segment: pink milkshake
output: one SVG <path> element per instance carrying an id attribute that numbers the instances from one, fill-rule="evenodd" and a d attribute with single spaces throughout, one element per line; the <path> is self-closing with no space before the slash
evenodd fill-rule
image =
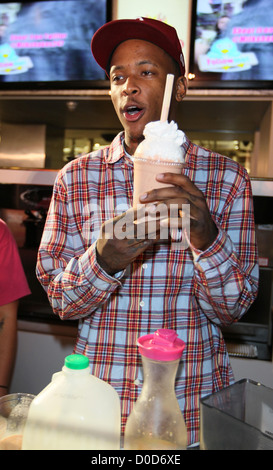
<path id="1" fill-rule="evenodd" d="M 170 172 L 180 174 L 183 167 L 184 158 L 182 145 L 185 140 L 185 134 L 180 130 L 174 121 L 158 121 L 151 122 L 146 125 L 143 133 L 145 138 L 138 146 L 134 155 L 134 183 L 133 206 L 136 207 L 140 203 L 139 196 L 147 191 L 165 186 L 170 186 L 156 181 L 156 175 L 160 173 Z"/>

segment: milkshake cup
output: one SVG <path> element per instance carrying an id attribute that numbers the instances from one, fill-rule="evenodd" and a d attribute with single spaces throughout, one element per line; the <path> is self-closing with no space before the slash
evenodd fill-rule
<path id="1" fill-rule="evenodd" d="M 182 174 L 181 173 L 183 167 L 183 163 L 175 162 L 168 162 L 164 161 L 147 159 L 139 157 L 134 160 L 134 183 L 133 202 L 133 206 L 136 207 L 140 204 L 139 196 L 152 189 L 161 188 L 165 186 L 170 186 L 170 184 L 163 183 L 156 180 L 156 175 L 162 173 L 169 172 L 178 174 Z"/>
<path id="2" fill-rule="evenodd" d="M 177 125 L 174 121 L 168 122 L 157 121 L 148 123 L 145 127 L 144 132 L 144 139 L 138 146 L 134 155 L 134 179 L 133 206 L 136 207 L 140 204 L 139 197 L 142 194 L 153 189 L 160 188 L 171 185 L 156 181 L 156 175 L 160 173 L 170 172 L 172 173 L 181 174 L 184 160 L 183 149 L 182 145 L 185 140 L 185 136 L 183 132 L 178 129 Z"/>

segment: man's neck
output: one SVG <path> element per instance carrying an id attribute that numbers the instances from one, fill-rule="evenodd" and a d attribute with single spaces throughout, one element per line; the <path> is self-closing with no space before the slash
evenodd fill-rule
<path id="1" fill-rule="evenodd" d="M 124 148 L 127 154 L 133 156 L 139 144 L 144 138 L 136 140 L 134 139 L 126 138 L 126 134 L 125 133 L 124 144 Z"/>

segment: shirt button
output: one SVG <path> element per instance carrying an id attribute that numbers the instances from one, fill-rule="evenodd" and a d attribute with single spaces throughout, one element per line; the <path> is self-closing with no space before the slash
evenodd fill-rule
<path id="1" fill-rule="evenodd" d="M 143 269 L 147 269 L 148 265 L 145 263 L 142 265 Z"/>
<path id="2" fill-rule="evenodd" d="M 146 304 L 145 303 L 142 299 L 142 302 L 141 300 L 139 305 L 142 307 Z"/>

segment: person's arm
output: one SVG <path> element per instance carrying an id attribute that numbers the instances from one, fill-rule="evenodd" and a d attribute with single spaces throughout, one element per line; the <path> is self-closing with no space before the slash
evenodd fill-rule
<path id="1" fill-rule="evenodd" d="M 128 265 L 155 240 L 138 240 L 133 237 L 128 239 L 117 235 L 117 228 L 122 233 L 122 224 L 128 222 L 127 226 L 131 227 L 132 233 L 137 232 L 137 228 L 134 222 L 134 216 L 131 209 L 126 213 L 109 220 L 102 224 L 100 232 L 93 235 L 96 231 L 94 227 L 96 216 L 92 217 L 90 213 L 81 214 L 83 220 L 86 220 L 85 225 L 79 227 L 79 221 L 71 211 L 72 204 L 69 204 L 65 182 L 60 177 L 54 186 L 53 195 L 37 257 L 36 274 L 38 279 L 46 291 L 53 310 L 61 319 L 79 319 L 91 314 L 106 302 L 112 294 L 121 284 L 121 280 Z M 109 239 L 106 235 L 108 224 L 113 227 L 113 237 Z"/>
<path id="2" fill-rule="evenodd" d="M 238 321 L 251 305 L 257 296 L 259 272 L 255 253 L 250 249 L 248 258 L 243 259 L 242 253 L 238 253 L 234 243 L 228 234 L 219 227 L 219 235 L 211 247 L 203 253 L 195 253 L 194 290 L 195 296 L 198 303 L 203 311 L 210 320 L 220 326 L 225 326 L 235 321 Z"/>
<path id="3" fill-rule="evenodd" d="M 225 208 L 218 223 L 218 236 L 210 247 L 202 253 L 192 249 L 195 261 L 195 294 L 199 304 L 210 320 L 219 325 L 227 325 L 240 319 L 255 300 L 258 290 L 258 284 L 259 272 L 252 201 L 249 181 L 238 192 L 236 198 L 229 204 Z"/>
<path id="4" fill-rule="evenodd" d="M 190 204 L 190 213 L 193 217 L 189 237 L 189 245 L 193 255 L 194 271 L 194 292 L 196 301 L 206 316 L 213 322 L 219 325 L 226 325 L 241 318 L 250 306 L 256 297 L 258 289 L 258 281 L 259 273 L 252 199 L 250 180 L 247 176 L 241 179 L 241 183 L 234 193 L 228 195 L 222 211 L 213 219 L 209 212 L 204 196 L 186 176 L 166 175 L 164 181 L 176 184 L 176 188 L 170 188 L 153 191 L 145 201 L 149 202 L 158 199 L 160 193 L 162 201 L 168 197 L 172 201 L 178 202 L 179 198 L 183 204 Z"/>
<path id="5" fill-rule="evenodd" d="M 8 394 L 15 361 L 17 344 L 17 317 L 18 301 L 14 301 L 5 305 L 0 306 L 0 396 Z"/>
<path id="6" fill-rule="evenodd" d="M 94 222 L 90 213 L 86 213 L 82 219 L 86 218 L 86 226 L 79 227 L 75 216 L 71 211 L 71 207 L 68 200 L 66 183 L 60 176 L 54 186 L 52 198 L 43 234 L 38 252 L 36 271 L 37 278 L 47 293 L 49 301 L 55 314 L 59 315 L 60 319 L 78 319 L 89 315 L 107 300 L 120 284 L 120 278 L 123 273 L 113 276 L 107 273 L 100 265 L 97 260 L 96 241 L 91 233 L 94 228 Z M 87 233 L 85 239 L 85 228 L 87 228 Z M 92 238 L 87 239 L 90 233 Z"/>

